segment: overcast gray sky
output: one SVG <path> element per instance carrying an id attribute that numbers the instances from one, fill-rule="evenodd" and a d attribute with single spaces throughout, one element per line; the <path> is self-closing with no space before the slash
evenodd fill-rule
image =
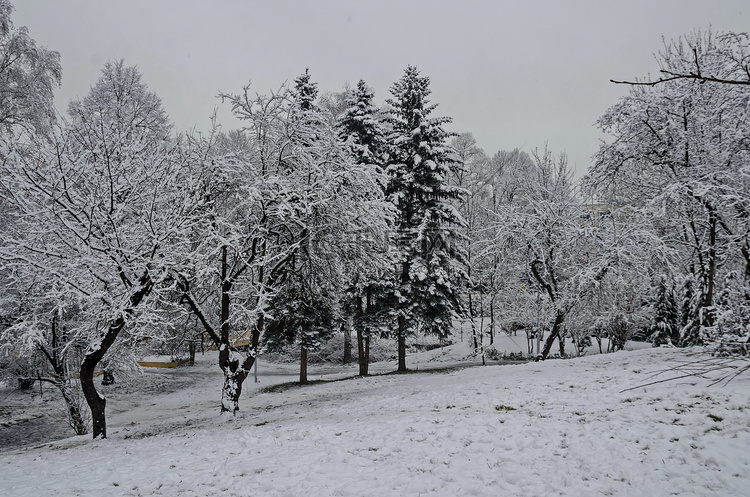
<path id="1" fill-rule="evenodd" d="M 264 93 L 308 68 L 322 91 L 338 91 L 362 78 L 374 89 L 379 103 L 389 96 L 389 88 L 410 64 L 432 79 L 432 101 L 439 104 L 436 115 L 453 117 L 452 132 L 471 132 L 489 155 L 499 150 L 518 148 L 530 151 L 547 143 L 554 152 L 565 151 L 580 175 L 585 172 L 602 136 L 593 123 L 628 90 L 608 82 L 612 79 L 643 77 L 658 70 L 652 54 L 662 47 L 662 37 L 673 38 L 697 28 L 739 32 L 748 30 L 750 3 L 746 0 L 522 0 L 376 0 L 370 1 L 318 0 L 12 0 L 17 8 L 12 18 L 16 27 L 27 26 L 36 42 L 62 53 L 63 83 L 57 94 L 57 107 L 64 112 L 70 99 L 86 95 L 106 61 L 124 58 L 127 64 L 138 66 L 147 85 L 159 95 L 178 130 L 207 129 L 213 108 L 219 106 L 219 118 L 227 126 L 233 126 L 228 110 L 215 98 L 219 91 L 238 92 L 251 80 L 255 90 Z"/>

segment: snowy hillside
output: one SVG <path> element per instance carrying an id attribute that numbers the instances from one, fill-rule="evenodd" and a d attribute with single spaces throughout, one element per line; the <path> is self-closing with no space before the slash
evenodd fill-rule
<path id="1" fill-rule="evenodd" d="M 143 397 L 138 406 L 112 400 L 109 439 L 93 441 L 84 436 L 0 454 L 0 496 L 55 495 L 201 496 L 210 495 L 384 495 L 574 495 L 746 495 L 750 484 L 750 375 L 742 376 L 727 385 L 708 387 L 709 380 L 690 378 L 622 391 L 649 382 L 652 373 L 693 358 L 682 350 L 651 349 L 575 359 L 397 375 L 383 375 L 261 391 L 250 381 L 237 416 L 218 414 L 220 371 L 193 377 L 195 382 L 174 392 Z M 260 386 L 290 380 L 280 368 L 275 376 L 262 376 Z"/>

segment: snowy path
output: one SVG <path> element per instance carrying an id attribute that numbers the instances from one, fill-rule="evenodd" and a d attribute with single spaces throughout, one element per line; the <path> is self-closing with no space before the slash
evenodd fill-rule
<path id="1" fill-rule="evenodd" d="M 153 409 L 161 409 L 163 416 L 135 419 L 135 425 L 115 427 L 108 440 L 91 441 L 81 436 L 39 448 L 0 455 L 0 495 L 162 495 L 166 496 L 243 495 L 593 495 L 747 495 L 750 484 L 750 377 L 741 377 L 725 387 L 707 387 L 705 379 L 664 383 L 621 393 L 622 389 L 644 383 L 649 372 L 663 368 L 663 360 L 685 360 L 683 351 L 645 350 L 635 352 L 537 364 L 466 369 L 448 373 L 427 373 L 359 378 L 269 393 L 255 393 L 243 399 L 238 416 L 220 416 L 197 388 L 192 398 L 185 390 L 162 396 Z"/>

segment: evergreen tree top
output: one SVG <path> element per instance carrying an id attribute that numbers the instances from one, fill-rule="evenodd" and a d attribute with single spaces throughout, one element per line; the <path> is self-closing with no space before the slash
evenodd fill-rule
<path id="1" fill-rule="evenodd" d="M 309 72 L 309 68 L 306 68 L 304 73 L 295 79 L 295 91 L 299 104 L 300 109 L 304 111 L 315 110 L 315 105 L 314 103 L 318 95 L 318 88 L 317 83 L 311 81 L 311 77 Z"/>
<path id="2" fill-rule="evenodd" d="M 400 80 L 393 84 L 390 90 L 393 98 L 386 101 L 392 108 L 392 125 L 397 129 L 416 132 L 416 129 L 428 123 L 438 125 L 451 122 L 450 118 L 427 119 L 428 117 L 437 106 L 437 104 L 431 104 L 427 97 L 431 94 L 429 77 L 420 76 L 418 69 L 413 66 L 408 66 Z"/>
<path id="3" fill-rule="evenodd" d="M 350 140 L 352 151 L 359 162 L 366 163 L 382 163 L 382 151 L 384 144 L 384 128 L 378 117 L 379 109 L 373 104 L 374 94 L 364 81 L 360 80 L 355 89 L 351 90 L 346 100 L 347 108 L 339 123 L 339 135 L 344 140 Z"/>

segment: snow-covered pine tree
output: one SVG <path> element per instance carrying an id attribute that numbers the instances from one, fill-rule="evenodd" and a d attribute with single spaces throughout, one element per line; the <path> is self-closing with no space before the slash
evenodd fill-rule
<path id="1" fill-rule="evenodd" d="M 655 346 L 665 344 L 678 344 L 680 336 L 680 318 L 672 284 L 669 284 L 666 277 L 662 277 L 658 283 L 656 297 L 654 305 L 654 315 L 650 330 L 650 339 Z"/>
<path id="2" fill-rule="evenodd" d="M 388 143 L 389 159 L 387 169 L 389 180 L 387 191 L 398 210 L 397 222 L 399 259 L 395 293 L 398 300 L 397 309 L 398 371 L 406 371 L 405 354 L 405 339 L 420 327 L 425 333 L 444 338 L 450 334 L 453 320 L 460 308 L 460 286 L 465 279 L 464 262 L 456 241 L 459 236 L 458 228 L 464 224 L 462 217 L 449 201 L 460 196 L 462 190 L 448 185 L 449 165 L 455 162 L 454 152 L 445 142 L 452 135 L 443 129 L 443 125 L 451 121 L 449 117 L 429 118 L 436 106 L 428 101 L 430 81 L 428 77 L 422 77 L 416 67 L 409 66 L 401 79 L 391 87 L 392 98 L 387 101 L 391 107 L 388 121 L 392 128 Z"/>
<path id="3" fill-rule="evenodd" d="M 311 76 L 309 72 L 309 68 L 306 68 L 304 73 L 299 76 L 295 79 L 295 87 L 294 89 L 298 107 L 303 112 L 315 110 L 315 101 L 318 95 L 318 90 L 317 83 L 311 81 Z"/>
<path id="4" fill-rule="evenodd" d="M 354 315 L 353 324 L 357 334 L 359 375 L 368 375 L 369 357 L 369 342 L 371 337 L 377 334 L 387 334 L 388 325 L 393 319 L 390 313 L 393 289 L 387 276 L 392 262 L 387 249 L 390 242 L 387 236 L 383 236 L 380 245 L 384 250 L 378 253 L 379 257 L 370 257 L 366 260 L 350 261 L 350 281 L 347 297 L 349 301 L 345 308 Z M 380 111 L 373 103 L 374 93 L 363 80 L 359 80 L 356 88 L 350 91 L 346 101 L 347 107 L 338 125 L 339 135 L 346 144 L 356 164 L 373 166 L 378 174 L 378 190 L 371 192 L 373 200 L 384 197 L 387 176 L 383 174 L 382 166 L 385 160 L 385 140 L 386 130 L 380 116 Z"/>
<path id="5" fill-rule="evenodd" d="M 349 149 L 358 163 L 371 164 L 382 166 L 384 162 L 384 152 L 386 129 L 380 117 L 380 110 L 374 104 L 374 94 L 364 80 L 360 80 L 356 88 L 351 91 L 346 101 L 347 107 L 338 125 L 340 138 L 345 141 L 349 140 Z"/>

